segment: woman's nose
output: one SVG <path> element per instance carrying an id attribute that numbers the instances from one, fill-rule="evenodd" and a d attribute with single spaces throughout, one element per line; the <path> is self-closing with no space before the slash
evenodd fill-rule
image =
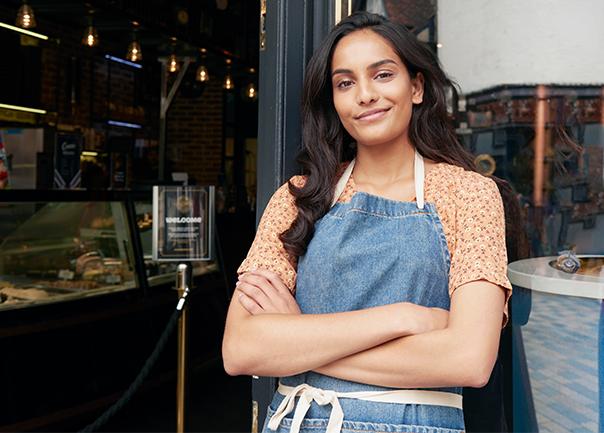
<path id="1" fill-rule="evenodd" d="M 367 105 L 373 103 L 379 99 L 379 96 L 376 91 L 372 83 L 363 80 L 358 82 L 357 87 L 357 103 L 360 105 Z"/>

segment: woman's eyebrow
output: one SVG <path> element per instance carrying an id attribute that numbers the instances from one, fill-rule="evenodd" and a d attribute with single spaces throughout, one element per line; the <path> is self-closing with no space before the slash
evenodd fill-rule
<path id="1" fill-rule="evenodd" d="M 393 63 L 391 64 L 396 64 L 395 60 L 389 59 L 385 59 L 378 61 L 368 65 L 366 69 L 369 70 L 378 68 L 383 65 Z M 334 75 L 341 74 L 351 74 L 353 71 L 349 69 L 337 69 L 332 72 L 332 78 Z"/>

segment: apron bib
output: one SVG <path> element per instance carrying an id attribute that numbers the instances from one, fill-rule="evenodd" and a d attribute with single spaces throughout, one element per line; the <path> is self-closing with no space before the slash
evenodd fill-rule
<path id="1" fill-rule="evenodd" d="M 352 172 L 354 161 L 349 165 L 337 184 L 331 210 L 315 223 L 315 232 L 304 256 L 300 257 L 297 272 L 296 299 L 303 314 L 322 314 L 356 310 L 400 302 L 409 302 L 428 307 L 437 307 L 449 310 L 448 284 L 450 257 L 444 232 L 434 204 L 424 202 L 424 160 L 416 151 L 414 167 L 416 202 L 401 202 L 357 191 L 349 203 L 336 203 Z M 397 432 L 456 433 L 464 430 L 463 414 L 461 408 L 461 388 L 433 388 L 422 390 L 399 390 L 337 379 L 310 371 L 293 376 L 281 378 L 280 385 L 269 408 L 263 432 L 310 432 L 345 433 L 352 430 Z"/>

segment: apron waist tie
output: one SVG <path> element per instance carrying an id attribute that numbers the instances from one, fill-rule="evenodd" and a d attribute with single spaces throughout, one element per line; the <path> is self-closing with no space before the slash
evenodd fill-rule
<path id="1" fill-rule="evenodd" d="M 285 416 L 292 412 L 296 397 L 300 397 L 293 418 L 290 433 L 298 433 L 302 422 L 313 400 L 322 406 L 331 404 L 332 408 L 327 427 L 326 433 L 340 433 L 344 415 L 338 397 L 345 398 L 352 398 L 369 401 L 390 403 L 436 405 L 462 409 L 462 395 L 448 392 L 424 390 L 399 390 L 352 392 L 339 392 L 313 387 L 305 383 L 294 387 L 290 387 L 279 383 L 278 392 L 285 396 L 268 423 L 268 429 L 276 430 Z"/>

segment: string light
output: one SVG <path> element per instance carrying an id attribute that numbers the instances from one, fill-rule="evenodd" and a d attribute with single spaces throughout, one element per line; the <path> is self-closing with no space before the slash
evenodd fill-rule
<path id="1" fill-rule="evenodd" d="M 19 9 L 17 14 L 16 25 L 22 28 L 27 29 L 35 28 L 37 24 L 33 10 L 26 0 L 24 0 L 23 3 Z"/>

